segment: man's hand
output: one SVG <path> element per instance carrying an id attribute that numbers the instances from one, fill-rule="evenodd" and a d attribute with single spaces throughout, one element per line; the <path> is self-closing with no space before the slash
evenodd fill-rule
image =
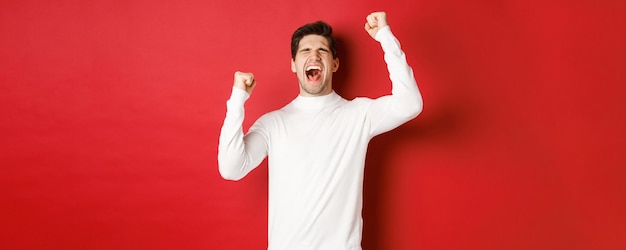
<path id="1" fill-rule="evenodd" d="M 375 38 L 376 34 L 378 30 L 388 25 L 387 21 L 386 14 L 385 12 L 374 12 L 372 13 L 366 17 L 367 22 L 365 24 L 365 30 L 369 33 L 372 38 Z"/>
<path id="2" fill-rule="evenodd" d="M 256 84 L 256 80 L 254 79 L 254 75 L 251 73 L 241 72 L 237 71 L 234 75 L 234 86 L 241 89 L 245 91 L 250 95 L 252 91 Z"/>

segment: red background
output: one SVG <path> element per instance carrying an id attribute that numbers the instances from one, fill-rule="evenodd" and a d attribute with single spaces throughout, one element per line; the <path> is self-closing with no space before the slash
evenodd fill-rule
<path id="1" fill-rule="evenodd" d="M 426 102 L 420 117 L 371 141 L 366 167 L 363 249 L 626 249 L 626 206 L 625 89 L 624 2 L 578 1 L 336 1 L 174 1 L 22 1 L 2 1 L 0 8 L 0 192 L 0 249 L 264 249 L 266 245 L 267 168 L 265 163 L 240 182 L 222 181 L 216 168 L 217 141 L 235 70 L 251 71 L 259 83 L 247 105 L 246 128 L 263 113 L 283 106 L 298 94 L 296 79 L 290 71 L 289 36 L 299 25 L 320 19 L 331 22 L 341 43 L 341 66 L 335 80 L 336 91 L 350 99 L 357 96 L 379 97 L 391 90 L 379 45 L 362 30 L 366 14 L 383 9 L 412 66 Z"/>

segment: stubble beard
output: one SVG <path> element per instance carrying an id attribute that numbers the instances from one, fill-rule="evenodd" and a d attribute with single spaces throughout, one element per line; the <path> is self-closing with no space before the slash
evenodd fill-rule
<path id="1" fill-rule="evenodd" d="M 326 91 L 329 85 L 327 81 L 326 76 L 323 76 L 323 78 L 320 84 L 315 85 L 309 84 L 305 81 L 307 81 L 306 76 L 305 76 L 303 81 L 300 82 L 300 86 L 302 90 L 308 94 L 313 96 L 317 96 L 321 95 L 324 91 Z"/>

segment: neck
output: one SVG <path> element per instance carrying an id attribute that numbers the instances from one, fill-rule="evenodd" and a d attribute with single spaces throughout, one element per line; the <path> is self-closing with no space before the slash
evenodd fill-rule
<path id="1" fill-rule="evenodd" d="M 329 94 L 325 95 L 305 96 L 299 95 L 292 103 L 295 107 L 303 109 L 307 109 L 312 110 L 326 107 L 334 104 L 343 99 L 332 90 Z"/>

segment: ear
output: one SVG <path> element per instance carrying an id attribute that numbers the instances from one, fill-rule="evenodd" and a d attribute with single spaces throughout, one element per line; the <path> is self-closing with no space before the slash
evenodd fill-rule
<path id="1" fill-rule="evenodd" d="M 332 72 L 337 72 L 337 71 L 339 67 L 339 59 L 338 57 L 334 59 L 333 60 L 333 65 Z"/>
<path id="2" fill-rule="evenodd" d="M 296 73 L 296 67 L 294 59 L 292 59 L 291 62 L 291 69 L 293 73 Z"/>

